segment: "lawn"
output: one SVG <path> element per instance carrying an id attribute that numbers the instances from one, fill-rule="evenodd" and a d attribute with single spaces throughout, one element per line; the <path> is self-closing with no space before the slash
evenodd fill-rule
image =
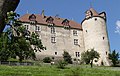
<path id="1" fill-rule="evenodd" d="M 73 67 L 73 64 L 72 66 L 68 66 L 64 69 L 59 69 L 54 65 L 47 65 L 49 64 L 44 65 L 46 64 L 42 65 L 44 64 L 37 66 L 10 66 L 0 65 L 0 76 L 120 76 L 120 70 L 116 70 L 115 68 L 107 67 L 97 67 L 91 68 L 88 66 L 84 66 L 84 68 L 82 64 L 82 66 L 78 65 Z"/>

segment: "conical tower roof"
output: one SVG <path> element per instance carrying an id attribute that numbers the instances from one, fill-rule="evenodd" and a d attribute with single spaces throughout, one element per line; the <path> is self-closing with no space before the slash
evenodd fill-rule
<path id="1" fill-rule="evenodd" d="M 99 14 L 97 11 L 92 8 L 88 9 L 92 12 L 93 16 L 98 16 Z"/>

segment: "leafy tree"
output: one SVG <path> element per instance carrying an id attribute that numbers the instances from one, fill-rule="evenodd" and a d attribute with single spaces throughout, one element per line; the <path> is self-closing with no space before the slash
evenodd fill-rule
<path id="1" fill-rule="evenodd" d="M 90 57 L 89 53 L 90 53 L 87 49 L 87 51 L 82 53 L 81 57 L 83 62 L 85 62 L 87 64 L 91 63 L 90 62 Z"/>
<path id="2" fill-rule="evenodd" d="M 63 56 L 65 62 L 72 64 L 72 59 L 68 52 L 64 51 Z"/>
<path id="3" fill-rule="evenodd" d="M 9 57 L 11 52 L 10 52 L 8 48 L 9 48 L 7 44 L 8 42 L 8 38 L 6 33 L 2 33 L 0 36 L 0 60 L 2 61 L 6 61 Z"/>
<path id="4" fill-rule="evenodd" d="M 46 51 L 46 47 L 43 46 L 41 40 L 39 39 L 39 35 L 36 34 L 32 32 L 32 34 L 30 40 L 30 44 L 34 46 L 35 48 L 33 49 L 37 51 L 38 49 L 41 53 L 41 48 L 42 50 L 45 49 Z"/>
<path id="5" fill-rule="evenodd" d="M 34 59 L 36 58 L 35 55 L 34 50 L 31 46 L 31 45 L 35 45 L 40 51 L 40 49 L 44 50 L 46 49 L 42 44 L 41 40 L 37 37 L 40 37 L 36 34 L 34 33 L 33 32 L 31 36 L 29 32 L 29 31 L 25 29 L 25 28 L 18 19 L 19 18 L 19 14 L 16 13 L 11 11 L 12 12 L 8 12 L 7 15 L 6 22 L 6 26 L 7 24 L 10 28 L 7 29 L 7 32 L 5 32 L 6 37 L 5 35 L 6 39 L 7 37 L 7 42 L 4 38 L 1 37 L 0 40 L 1 42 L 2 40 L 3 39 L 5 40 L 3 42 L 5 46 L 3 49 L 0 49 L 0 54 L 2 54 L 2 55 L 0 55 L 1 60 L 3 58 L 5 57 L 3 56 L 1 56 L 5 54 L 3 53 L 7 53 L 4 55 L 9 55 L 6 57 L 7 58 L 2 60 L 6 60 L 10 57 L 14 57 L 14 59 L 17 55 L 19 57 L 19 61 L 23 61 L 21 60 L 30 58 Z M 32 41 L 33 40 L 35 41 Z"/>
<path id="6" fill-rule="evenodd" d="M 118 53 L 114 50 L 115 51 L 111 51 L 113 52 L 109 54 L 109 59 L 111 59 L 113 64 L 113 66 L 117 66 L 116 65 L 118 62 L 119 57 L 119 53 Z"/>
<path id="7" fill-rule="evenodd" d="M 86 52 L 82 53 L 82 59 L 85 63 L 86 61 L 86 64 L 90 63 L 92 68 L 93 63 L 93 61 L 95 58 L 99 59 L 99 57 L 100 57 L 98 52 L 93 49 L 92 48 L 89 52 L 88 49 Z"/>

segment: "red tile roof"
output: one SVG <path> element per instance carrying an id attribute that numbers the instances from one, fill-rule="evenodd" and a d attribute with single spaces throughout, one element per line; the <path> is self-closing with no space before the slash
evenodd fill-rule
<path id="1" fill-rule="evenodd" d="M 33 14 L 37 17 L 36 18 L 37 23 L 43 24 L 47 24 L 46 19 L 49 17 L 47 16 L 43 17 L 42 15 L 38 14 Z M 69 24 L 71 28 L 79 29 L 82 30 L 82 28 L 81 24 L 78 23 L 74 21 L 70 20 L 69 19 Z M 55 17 L 51 17 L 54 19 L 53 22 L 55 25 L 56 26 L 63 26 L 63 23 L 62 25 L 63 20 L 64 20 L 66 19 Z M 29 17 L 31 14 L 26 14 L 24 15 L 18 19 L 21 21 L 24 22 L 30 22 Z"/>

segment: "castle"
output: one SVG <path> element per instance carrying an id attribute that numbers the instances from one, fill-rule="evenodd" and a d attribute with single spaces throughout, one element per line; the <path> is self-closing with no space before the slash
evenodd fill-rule
<path id="1" fill-rule="evenodd" d="M 75 58 L 80 60 L 81 58 L 81 53 L 88 50 L 93 48 L 100 54 L 100 58 L 99 58 L 98 62 L 94 62 L 94 64 L 101 65 L 102 61 L 105 66 L 109 66 L 110 65 L 109 63 L 108 56 L 110 49 L 108 36 L 107 32 L 106 21 L 106 13 L 104 12 L 100 13 L 96 12 L 97 11 L 92 8 L 91 8 L 85 12 L 85 18 L 80 24 L 72 20 L 70 20 L 57 17 L 59 16 L 54 17 L 50 16 L 45 16 L 43 10 L 42 14 L 27 14 L 23 15 L 20 19 L 21 20 L 23 24 L 26 28 L 28 30 L 32 33 L 33 32 L 37 33 L 43 44 L 47 49 L 44 51 L 39 52 L 35 52 L 36 54 L 37 59 L 44 58 L 44 57 L 48 57 L 61 58 L 64 51 L 70 52 L 69 53 L 74 60 Z"/>

